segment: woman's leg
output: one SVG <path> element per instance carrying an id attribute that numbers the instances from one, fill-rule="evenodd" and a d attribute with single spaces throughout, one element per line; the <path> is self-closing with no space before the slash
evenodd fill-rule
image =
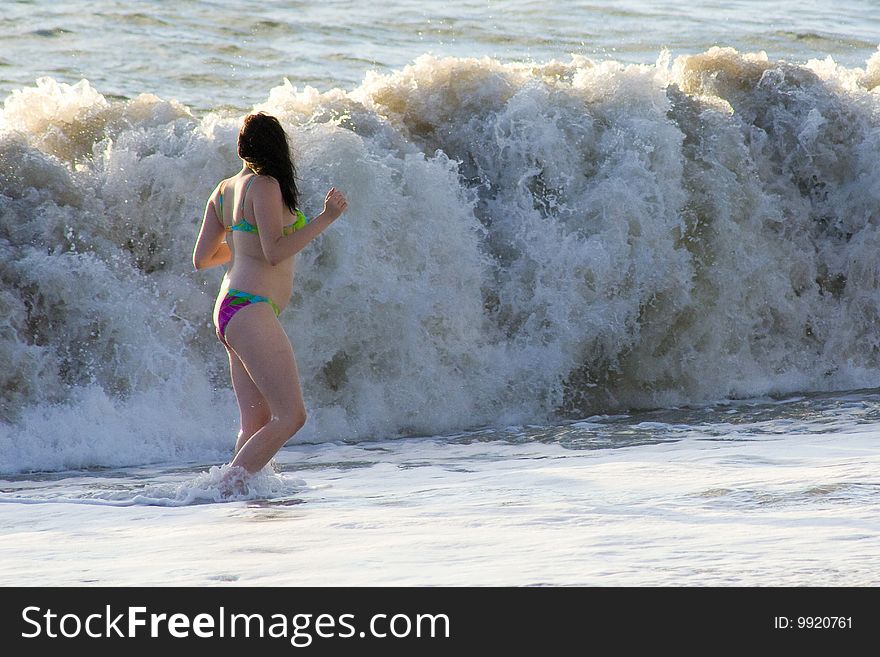
<path id="1" fill-rule="evenodd" d="M 233 389 L 239 406 L 241 427 L 235 446 L 233 456 L 238 453 L 243 445 L 261 428 L 271 419 L 268 403 L 250 377 L 240 359 L 231 349 L 227 348 Z"/>
<path id="2" fill-rule="evenodd" d="M 281 325 L 268 303 L 255 303 L 237 312 L 226 327 L 225 337 L 243 366 L 247 374 L 268 405 L 270 419 L 241 445 L 231 464 L 242 467 L 252 474 L 262 469 L 277 452 L 306 422 L 306 412 L 297 368 L 292 347 Z"/>

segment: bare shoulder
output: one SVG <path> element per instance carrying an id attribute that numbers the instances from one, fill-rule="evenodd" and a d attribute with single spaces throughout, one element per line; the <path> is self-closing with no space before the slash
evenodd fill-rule
<path id="1" fill-rule="evenodd" d="M 223 191 L 229 180 L 228 178 L 222 180 L 216 185 L 209 198 L 209 201 L 215 201 L 220 196 Z"/>
<path id="2" fill-rule="evenodd" d="M 276 192 L 280 193 L 280 185 L 277 179 L 272 176 L 255 174 L 255 178 L 253 186 L 263 192 L 271 193 Z"/>
<path id="3" fill-rule="evenodd" d="M 275 177 L 264 175 L 256 175 L 252 187 L 252 188 L 261 198 L 268 200 L 274 200 L 283 198 L 282 197 L 280 184 Z"/>

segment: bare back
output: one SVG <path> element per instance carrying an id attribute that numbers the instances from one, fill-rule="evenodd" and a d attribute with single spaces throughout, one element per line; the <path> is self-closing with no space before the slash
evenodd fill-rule
<path id="1" fill-rule="evenodd" d="M 292 291 L 294 264 L 294 256 L 287 258 L 273 266 L 267 259 L 257 230 L 239 230 L 243 223 L 256 229 L 259 223 L 255 208 L 260 206 L 259 195 L 278 191 L 270 185 L 256 184 L 259 177 L 247 170 L 243 170 L 237 175 L 222 182 L 215 200 L 215 211 L 227 231 L 226 240 L 232 254 L 232 258 L 225 274 L 218 299 L 222 299 L 228 289 L 233 288 L 269 298 L 282 309 L 288 304 Z M 291 221 L 296 219 L 285 206 L 284 211 Z M 233 225 L 238 229 L 230 230 Z"/>

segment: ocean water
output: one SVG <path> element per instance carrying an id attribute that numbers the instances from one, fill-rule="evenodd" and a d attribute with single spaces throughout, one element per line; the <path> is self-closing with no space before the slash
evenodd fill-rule
<path id="1" fill-rule="evenodd" d="M 495 2 L 395 3 L 393 11 L 351 2 L 262 2 L 242 16 L 231 2 L 47 2 L 4 2 L 0 64 L 0 364 L 0 583 L 78 584 L 833 584 L 878 584 L 880 307 L 880 23 L 869 2 L 800 3 Z M 328 186 L 342 187 L 352 202 L 346 216 L 298 257 L 294 299 L 281 318 L 295 347 L 310 415 L 307 426 L 239 498 L 223 499 L 216 485 L 237 431 L 234 400 L 209 315 L 222 271 L 192 272 L 189 257 L 206 198 L 217 181 L 238 169 L 234 140 L 243 115 L 256 108 L 278 115 L 292 137 L 307 214 L 315 214 Z"/>
<path id="2" fill-rule="evenodd" d="M 438 437 L 303 445 L 281 451 L 276 472 L 263 472 L 239 499 L 218 504 L 217 475 L 198 463 L 170 463 L 149 466 L 7 476 L 0 497 L 0 581 L 4 584 L 53 585 L 239 585 L 268 586 L 386 585 L 877 586 L 880 569 L 878 420 L 880 393 L 863 393 L 720 404 L 710 408 L 595 417 L 563 426 L 517 426 Z"/>

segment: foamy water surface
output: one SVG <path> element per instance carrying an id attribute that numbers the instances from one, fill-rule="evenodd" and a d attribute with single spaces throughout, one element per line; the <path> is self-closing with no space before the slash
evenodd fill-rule
<path id="1" fill-rule="evenodd" d="M 0 583 L 56 584 L 439 585 L 781 585 L 804 586 L 876 585 L 880 551 L 880 480 L 878 476 L 878 394 L 867 392 L 845 396 L 750 403 L 618 417 L 594 417 L 562 427 L 510 427 L 445 437 L 292 447 L 280 453 L 276 473 L 261 473 L 250 492 L 228 502 L 206 504 L 190 493 L 194 487 L 210 498 L 213 479 L 203 468 L 172 466 L 10 478 L 0 483 Z M 190 504 L 180 506 L 181 493 L 189 490 Z"/>

